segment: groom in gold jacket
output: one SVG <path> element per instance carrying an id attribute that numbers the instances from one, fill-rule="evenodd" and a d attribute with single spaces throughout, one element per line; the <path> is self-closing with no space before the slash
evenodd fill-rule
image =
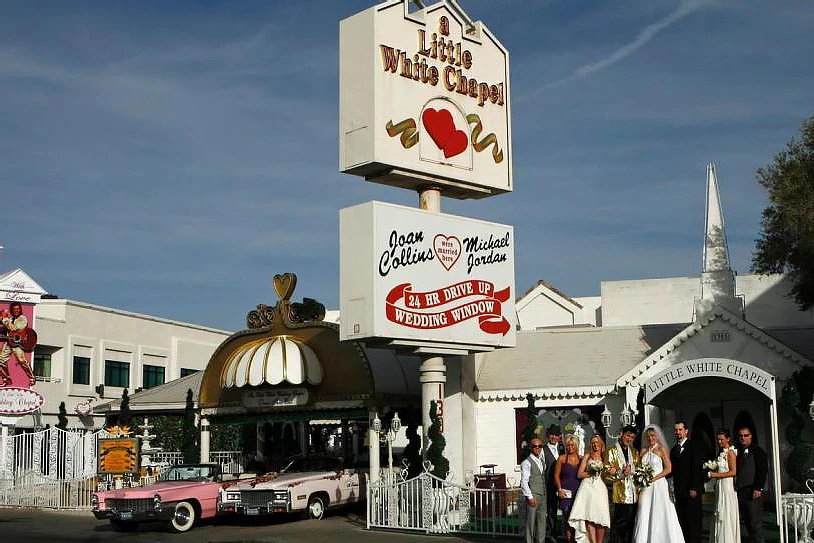
<path id="1" fill-rule="evenodd" d="M 633 469 L 639 460 L 639 453 L 632 445 L 637 433 L 636 427 L 628 425 L 622 428 L 617 444 L 607 449 L 604 462 L 607 468 L 604 475 L 605 480 L 612 483 L 612 495 L 613 509 L 611 523 L 611 543 L 631 543 L 633 538 L 638 498 L 632 475 Z"/>

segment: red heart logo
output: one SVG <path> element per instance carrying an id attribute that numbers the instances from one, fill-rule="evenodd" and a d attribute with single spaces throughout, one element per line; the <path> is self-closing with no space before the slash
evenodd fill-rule
<path id="1" fill-rule="evenodd" d="M 427 108 L 422 115 L 422 121 L 428 133 L 439 149 L 443 151 L 446 158 L 455 156 L 463 152 L 468 147 L 468 138 L 465 132 L 456 129 L 451 113 L 445 109 L 436 110 L 432 108 Z"/>
<path id="2" fill-rule="evenodd" d="M 452 268 L 460 257 L 461 253 L 461 242 L 456 236 L 448 236 L 441 234 L 437 234 L 434 238 L 433 245 L 436 256 L 443 267 L 448 271 Z"/>
<path id="3" fill-rule="evenodd" d="M 455 130 L 448 138 L 443 150 L 446 158 L 449 158 L 457 155 L 463 152 L 467 147 L 469 142 L 467 136 L 463 131 Z"/>

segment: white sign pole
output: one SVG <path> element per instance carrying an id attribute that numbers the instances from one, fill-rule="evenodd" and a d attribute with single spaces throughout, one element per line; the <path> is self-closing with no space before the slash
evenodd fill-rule
<path id="1" fill-rule="evenodd" d="M 432 356 L 423 359 L 419 370 L 422 393 L 421 407 L 422 411 L 422 457 L 426 458 L 426 453 L 429 446 L 428 431 L 431 425 L 430 414 L 430 405 L 432 401 L 439 402 L 437 406 L 441 409 L 439 416 L 443 416 L 442 408 L 445 397 L 446 367 L 442 356 Z M 419 191 L 419 207 L 427 212 L 439 214 L 441 210 L 441 190 L 436 187 L 430 187 Z"/>

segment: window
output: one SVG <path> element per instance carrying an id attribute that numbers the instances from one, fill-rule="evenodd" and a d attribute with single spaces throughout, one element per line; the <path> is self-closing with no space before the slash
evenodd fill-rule
<path id="1" fill-rule="evenodd" d="M 111 360 L 105 360 L 105 374 L 104 383 L 106 386 L 123 387 L 129 387 L 129 374 L 130 364 L 131 363 Z"/>
<path id="2" fill-rule="evenodd" d="M 161 366 L 147 365 L 143 365 L 143 386 L 145 389 L 164 384 L 165 380 L 165 368 Z"/>
<path id="3" fill-rule="evenodd" d="M 72 382 L 76 384 L 90 385 L 90 364 L 91 360 L 89 357 L 81 356 L 73 356 L 73 375 Z"/>
<path id="4" fill-rule="evenodd" d="M 50 379 L 51 375 L 51 353 L 38 352 L 35 350 L 33 357 L 33 371 L 36 377 L 41 377 Z"/>
<path id="5" fill-rule="evenodd" d="M 181 368 L 180 371 L 180 377 L 184 377 L 195 373 L 199 371 L 201 371 L 197 369 L 187 368 Z"/>

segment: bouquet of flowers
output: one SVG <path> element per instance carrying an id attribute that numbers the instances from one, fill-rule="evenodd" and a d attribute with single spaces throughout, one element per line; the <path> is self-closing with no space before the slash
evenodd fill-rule
<path id="1" fill-rule="evenodd" d="M 718 469 L 718 461 L 716 460 L 706 460 L 702 465 L 706 470 L 710 471 L 714 471 Z"/>
<path id="2" fill-rule="evenodd" d="M 641 488 L 646 487 L 653 483 L 654 471 L 651 463 L 646 463 L 637 464 L 633 470 L 632 475 L 635 485 Z"/>
<path id="3" fill-rule="evenodd" d="M 592 460 L 594 459 L 588 461 L 587 468 L 588 473 L 595 476 L 601 474 L 605 470 L 605 466 L 603 462 L 598 460 Z"/>

